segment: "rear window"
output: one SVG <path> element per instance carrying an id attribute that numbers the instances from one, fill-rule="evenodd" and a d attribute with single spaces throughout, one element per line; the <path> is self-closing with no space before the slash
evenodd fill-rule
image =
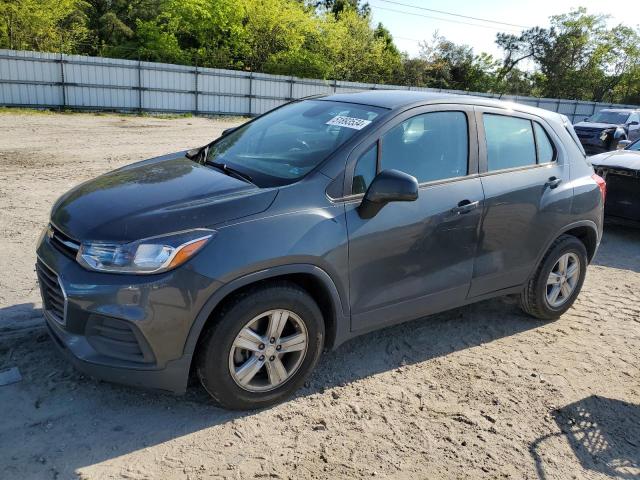
<path id="1" fill-rule="evenodd" d="M 533 121 L 536 144 L 537 151 L 538 163 L 545 163 L 552 162 L 555 157 L 555 153 L 554 148 L 546 132 L 541 125 Z"/>
<path id="2" fill-rule="evenodd" d="M 487 148 L 488 171 L 493 171 L 526 166 L 536 164 L 536 148 L 531 121 L 520 118 L 489 114 L 484 114 L 483 118 Z"/>
<path id="3" fill-rule="evenodd" d="M 494 114 L 483 114 L 483 120 L 487 150 L 488 171 L 496 171 L 552 162 L 556 159 L 556 150 L 547 132 L 538 122 L 527 119 Z"/>

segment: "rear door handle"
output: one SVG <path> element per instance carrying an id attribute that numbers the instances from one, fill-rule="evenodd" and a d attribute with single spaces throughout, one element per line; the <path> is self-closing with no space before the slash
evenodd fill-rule
<path id="1" fill-rule="evenodd" d="M 457 206 L 451 209 L 451 213 L 459 215 L 468 213 L 479 206 L 480 202 L 478 201 L 471 202 L 470 200 L 461 200 Z"/>
<path id="2" fill-rule="evenodd" d="M 562 179 L 553 176 L 548 179 L 544 186 L 549 188 L 551 189 L 555 189 L 562 181 Z"/>

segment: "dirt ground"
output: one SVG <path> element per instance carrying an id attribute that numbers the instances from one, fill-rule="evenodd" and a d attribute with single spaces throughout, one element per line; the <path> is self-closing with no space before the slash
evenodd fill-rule
<path id="1" fill-rule="evenodd" d="M 234 413 L 215 408 L 196 384 L 182 398 L 85 379 L 63 360 L 42 328 L 41 307 L 33 270 L 35 242 L 55 199 L 70 187 L 110 169 L 151 156 L 200 145 L 239 120 L 191 118 L 166 119 L 84 114 L 0 114 L 0 369 L 18 366 L 23 381 L 0 388 L 0 479 L 107 479 L 382 478 L 405 479 L 464 478 L 607 478 L 640 479 L 640 231 L 609 226 L 576 305 L 557 322 L 543 324 L 522 314 L 513 298 L 488 301 L 363 336 L 324 356 L 308 384 L 295 398 L 262 412 Z"/>

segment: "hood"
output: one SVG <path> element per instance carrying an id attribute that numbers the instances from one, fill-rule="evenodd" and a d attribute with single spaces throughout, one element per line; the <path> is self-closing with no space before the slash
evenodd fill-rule
<path id="1" fill-rule="evenodd" d="M 602 130 L 612 128 L 621 127 L 621 125 L 615 124 L 602 123 L 586 122 L 582 121 L 574 125 L 574 128 L 578 128 L 594 130 Z"/>
<path id="2" fill-rule="evenodd" d="M 143 161 L 108 173 L 78 186 L 61 197 L 52 208 L 51 221 L 68 236 L 77 240 L 129 241 L 199 227 L 207 227 L 265 211 L 277 196 L 277 189 L 261 189 L 253 185 L 187 159 L 183 152 Z"/>
<path id="3" fill-rule="evenodd" d="M 624 150 L 618 150 L 611 152 L 607 152 L 597 155 L 588 158 L 592 165 L 602 167 L 607 167 L 622 168 L 634 170 L 640 170 L 640 151 Z"/>

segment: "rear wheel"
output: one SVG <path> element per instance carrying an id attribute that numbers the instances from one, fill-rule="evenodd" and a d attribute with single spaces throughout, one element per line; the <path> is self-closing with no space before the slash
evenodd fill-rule
<path id="1" fill-rule="evenodd" d="M 580 291 L 585 277 L 588 261 L 586 249 L 583 243 L 575 237 L 568 235 L 561 235 L 551 246 L 541 262 L 533 277 L 528 283 L 521 295 L 520 301 L 522 309 L 527 313 L 539 319 L 548 320 L 556 319 L 570 308 Z"/>
<path id="2" fill-rule="evenodd" d="M 222 309 L 213 326 L 207 331 L 200 344 L 197 362 L 197 373 L 204 387 L 218 403 L 227 408 L 236 409 L 249 409 L 262 407 L 275 403 L 288 396 L 300 387 L 317 362 L 324 340 L 324 325 L 321 313 L 316 303 L 306 292 L 293 284 L 279 283 L 246 292 L 236 297 Z"/>

